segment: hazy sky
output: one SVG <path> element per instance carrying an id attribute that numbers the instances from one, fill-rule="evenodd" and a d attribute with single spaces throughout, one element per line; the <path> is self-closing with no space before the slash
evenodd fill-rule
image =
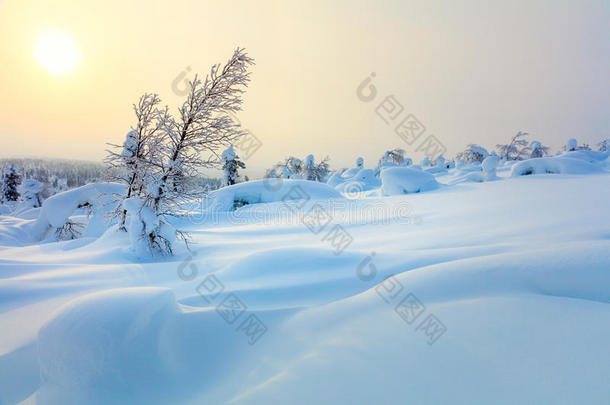
<path id="1" fill-rule="evenodd" d="M 240 119 L 264 144 L 246 163 L 255 170 L 267 167 L 288 155 L 330 155 L 332 167 L 352 165 L 357 156 L 364 156 L 366 166 L 372 166 L 387 148 L 400 147 L 412 151 L 375 112 L 376 105 L 390 94 L 404 106 L 404 114 L 413 113 L 447 148 L 449 157 L 473 141 L 489 148 L 522 130 L 556 150 L 571 136 L 592 144 L 610 135 L 610 1 L 310 1 L 106 1 L 58 0 L 48 1 L 0 0 L 0 155 L 27 155 L 102 160 L 107 142 L 120 143 L 134 121 L 131 106 L 143 92 L 157 92 L 174 111 L 182 99 L 172 91 L 172 81 L 190 67 L 187 77 L 208 71 L 211 64 L 225 61 L 237 45 L 245 47 L 257 61 Z M 76 41 L 80 57 L 75 71 L 60 77 L 49 73 L 34 58 L 35 41 L 48 30 L 62 30 Z M 366 104 L 356 96 L 356 88 L 372 71 L 378 98 Z"/>

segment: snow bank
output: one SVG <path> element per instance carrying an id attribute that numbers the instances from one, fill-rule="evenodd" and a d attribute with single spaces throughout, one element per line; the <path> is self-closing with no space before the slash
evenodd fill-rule
<path id="1" fill-rule="evenodd" d="M 581 159 L 577 159 L 566 157 L 544 157 L 526 160 L 516 163 L 512 168 L 511 173 L 511 177 L 515 177 L 534 174 L 577 174 L 575 175 L 589 174 L 602 172 L 602 169 L 598 166 Z"/>
<path id="2" fill-rule="evenodd" d="M 251 204 L 270 203 L 274 202 L 307 198 L 314 200 L 321 199 L 343 198 L 341 194 L 327 184 L 312 181 L 298 180 L 276 179 L 269 179 L 246 182 L 222 188 L 211 193 L 208 198 L 208 206 L 211 211 L 232 211 L 241 206 Z"/>
<path id="3" fill-rule="evenodd" d="M 414 169 L 402 167 L 390 167 L 382 170 L 380 175 L 382 183 L 381 192 L 386 196 L 421 192 L 436 189 L 439 185 L 432 174 Z"/>

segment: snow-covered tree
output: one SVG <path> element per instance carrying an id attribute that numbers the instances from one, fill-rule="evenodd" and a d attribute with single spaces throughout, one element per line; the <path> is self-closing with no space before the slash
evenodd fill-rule
<path id="1" fill-rule="evenodd" d="M 43 185 L 37 180 L 33 179 L 28 179 L 23 182 L 21 196 L 23 202 L 27 207 L 32 208 L 36 208 L 41 207 L 44 199 L 43 195 L 44 193 Z"/>
<path id="2" fill-rule="evenodd" d="M 474 144 L 469 144 L 464 151 L 457 154 L 456 158 L 459 162 L 460 160 L 464 163 L 473 163 L 477 162 L 479 163 L 483 161 L 489 155 L 488 151 L 484 148 L 478 145 Z M 460 166 L 459 164 L 456 166 Z"/>
<path id="3" fill-rule="evenodd" d="M 550 148 L 542 145 L 540 142 L 536 141 L 531 141 L 528 147 L 529 154 L 529 158 L 537 158 L 542 157 L 548 155 Z"/>
<path id="4" fill-rule="evenodd" d="M 527 149 L 528 141 L 523 138 L 529 134 L 526 132 L 520 131 L 514 136 L 513 136 L 509 144 L 500 144 L 496 145 L 500 159 L 508 161 L 509 160 L 522 160 L 528 153 Z"/>
<path id="5" fill-rule="evenodd" d="M 141 196 L 145 186 L 151 179 L 151 172 L 158 171 L 162 166 L 160 159 L 162 136 L 161 129 L 167 118 L 167 109 L 159 111 L 158 106 L 161 100 L 156 94 L 146 94 L 140 97 L 138 104 L 134 104 L 133 108 L 136 116 L 136 126 L 127 133 L 124 145 L 109 145 L 114 149 L 108 151 L 106 162 L 109 168 L 110 179 L 126 185 L 126 194 L 119 199 L 123 200 Z M 119 226 L 124 229 L 125 225 L 127 210 L 123 208 L 120 203 L 116 214 L 119 218 Z"/>
<path id="6" fill-rule="evenodd" d="M 306 157 L 305 162 L 303 169 L 303 178 L 306 180 L 314 181 L 316 178 L 315 169 L 314 158 L 315 157 L 311 154 Z"/>
<path id="7" fill-rule="evenodd" d="M 364 159 L 362 157 L 358 157 L 356 161 L 356 167 L 362 169 L 364 166 Z"/>
<path id="8" fill-rule="evenodd" d="M 177 118 L 166 113 L 159 119 L 161 136 L 153 171 L 147 174 L 148 181 L 140 196 L 126 199 L 123 207 L 131 217 L 128 228 L 132 242 L 137 251 L 147 250 L 154 253 L 172 253 L 172 245 L 178 235 L 186 239 L 184 233 L 172 227 L 167 218 L 176 214 L 176 208 L 191 199 L 202 195 L 202 190 L 193 182 L 200 169 L 219 166 L 220 161 L 219 151 L 234 143 L 246 133 L 230 116 L 241 109 L 242 96 L 250 79 L 248 68 L 255 63 L 246 53 L 244 49 L 238 48 L 224 65 L 213 65 L 209 74 L 202 82 L 197 75 L 189 84 L 187 99 L 179 109 Z"/>
<path id="9" fill-rule="evenodd" d="M 609 152 L 610 150 L 610 138 L 609 138 L 601 141 L 597 146 L 598 146 L 598 150 L 602 152 Z"/>
<path id="10" fill-rule="evenodd" d="M 20 196 L 19 189 L 21 182 L 21 175 L 17 167 L 13 165 L 6 167 L 3 171 L 2 194 L 3 202 L 14 202 L 18 200 Z"/>
<path id="11" fill-rule="evenodd" d="M 328 157 L 324 158 L 322 161 L 317 164 L 315 163 L 314 156 L 310 154 L 306 157 L 305 162 L 303 166 L 302 173 L 303 178 L 306 180 L 322 182 L 326 181 L 329 172 Z"/>
<path id="12" fill-rule="evenodd" d="M 568 140 L 564 148 L 565 151 L 574 151 L 578 149 L 578 143 L 576 139 L 572 138 Z"/>
<path id="13" fill-rule="evenodd" d="M 396 149 L 389 150 L 385 152 L 383 157 L 381 158 L 380 162 L 388 162 L 393 163 L 397 165 L 403 165 L 405 158 L 405 152 L 403 149 L 395 148 Z"/>
<path id="14" fill-rule="evenodd" d="M 245 163 L 241 161 L 231 145 L 222 153 L 221 157 L 223 173 L 223 186 L 227 186 L 232 185 L 237 183 L 239 178 L 238 169 L 241 168 L 246 168 Z"/>

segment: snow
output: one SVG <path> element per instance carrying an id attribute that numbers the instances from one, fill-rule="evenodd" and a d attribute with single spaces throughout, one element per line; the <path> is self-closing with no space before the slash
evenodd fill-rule
<path id="1" fill-rule="evenodd" d="M 381 192 L 387 196 L 421 192 L 436 189 L 439 185 L 433 175 L 416 169 L 403 167 L 391 167 L 383 169 L 380 175 L 382 183 Z"/>
<path id="2" fill-rule="evenodd" d="M 496 181 L 450 183 L 462 175 L 491 173 L 493 161 L 437 175 L 402 166 L 382 169 L 380 190 L 398 191 L 391 195 L 348 200 L 328 184 L 299 180 L 254 181 L 223 188 L 211 194 L 219 209 L 231 212 L 237 199 L 251 204 L 237 210 L 250 220 L 242 224 L 220 215 L 218 223 L 198 223 L 191 217 L 177 218 L 175 223 L 192 235 L 191 251 L 177 242 L 175 256 L 143 260 L 127 252 L 128 234 L 116 232 L 64 242 L 1 244 L 0 258 L 0 403 L 5 404 L 238 404 L 369 404 L 373 403 L 454 404 L 513 404 L 517 403 L 606 404 L 610 395 L 609 342 L 610 328 L 610 176 L 604 159 L 568 156 L 495 163 Z M 42 205 L 55 226 L 72 213 L 67 209 L 116 186 L 94 185 Z M 301 211 L 285 211 L 271 218 L 257 218 L 256 208 L 275 210 L 298 194 L 284 198 L 296 185 L 311 197 Z M 315 234 L 302 222 L 304 212 L 317 204 L 332 213 L 328 227 Z M 0 233 L 17 241 L 35 220 L 1 216 Z M 326 235 L 338 225 L 351 235 L 352 241 L 339 255 Z M 236 297 L 247 308 L 230 323 L 219 310 L 227 297 Z M 415 319 L 395 310 L 411 293 L 423 306 Z M 244 321 L 258 318 L 266 329 L 252 345 Z M 440 337 L 420 325 L 432 314 L 445 328 Z M 510 176 L 531 169 L 557 172 L 551 176 Z M 358 216 L 368 209 L 377 213 L 377 222 Z M 359 181 L 374 179 L 365 170 Z"/>
<path id="3" fill-rule="evenodd" d="M 581 159 L 577 159 L 570 157 L 542 157 L 521 161 L 512 167 L 511 177 L 535 174 L 574 174 L 578 175 L 596 173 L 602 172 L 602 169 L 598 166 Z"/>
<path id="4" fill-rule="evenodd" d="M 272 179 L 259 180 L 241 183 L 222 188 L 210 194 L 204 205 L 211 211 L 233 211 L 239 205 L 256 204 L 278 202 L 286 200 L 305 199 L 322 199 L 343 198 L 341 194 L 326 184 L 307 180 L 277 179 Z"/>

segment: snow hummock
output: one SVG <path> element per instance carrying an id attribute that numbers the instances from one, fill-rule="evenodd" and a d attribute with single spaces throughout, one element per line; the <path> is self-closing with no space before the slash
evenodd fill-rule
<path id="1" fill-rule="evenodd" d="M 512 168 L 511 175 L 512 177 L 535 174 L 575 174 L 579 175 L 603 172 L 600 167 L 584 160 L 570 157 L 543 157 L 530 159 L 518 162 Z"/>
<path id="2" fill-rule="evenodd" d="M 436 189 L 439 185 L 433 175 L 416 169 L 403 167 L 390 167 L 382 169 L 380 176 L 382 183 L 381 192 L 387 196 L 421 192 Z"/>
<path id="3" fill-rule="evenodd" d="M 211 211 L 232 211 L 243 205 L 268 203 L 299 199 L 324 199 L 343 198 L 341 194 L 326 184 L 313 181 L 271 178 L 270 179 L 251 181 L 224 187 L 211 193 L 207 198 L 206 205 Z"/>

